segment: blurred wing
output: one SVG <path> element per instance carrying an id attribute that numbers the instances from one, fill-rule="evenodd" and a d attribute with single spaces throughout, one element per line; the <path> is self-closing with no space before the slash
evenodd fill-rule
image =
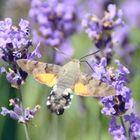
<path id="1" fill-rule="evenodd" d="M 43 84 L 45 84 L 50 87 L 54 87 L 52 86 L 56 85 L 57 81 L 57 76 L 53 74 L 47 73 L 49 74 L 38 74 L 34 75 L 34 78 L 39 82 Z"/>
<path id="2" fill-rule="evenodd" d="M 103 82 L 102 82 L 99 80 L 94 79 L 92 76 L 81 73 L 80 78 L 79 76 L 79 81 L 75 84 L 74 91 L 76 95 L 83 96 L 87 96 L 102 97 L 111 95 L 115 95 L 115 90 L 109 85 Z"/>
<path id="3" fill-rule="evenodd" d="M 54 86 L 56 84 L 57 80 L 58 74 L 61 68 L 62 67 L 57 65 L 51 64 L 35 61 L 23 59 L 19 59 L 21 60 L 17 60 L 17 63 L 21 69 L 29 74 L 33 74 L 34 78 L 39 82 L 43 84 L 45 84 L 49 86 L 50 87 Z"/>

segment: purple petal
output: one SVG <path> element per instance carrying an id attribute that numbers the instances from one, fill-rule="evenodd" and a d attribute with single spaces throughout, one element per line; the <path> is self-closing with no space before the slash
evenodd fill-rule
<path id="1" fill-rule="evenodd" d="M 6 107 L 2 107 L 2 110 L 0 114 L 4 116 L 5 116 L 10 113 L 9 112 L 9 111 Z"/>
<path id="2" fill-rule="evenodd" d="M 110 14 L 110 19 L 113 19 L 116 15 L 116 11 L 117 13 L 116 9 L 116 5 L 114 4 L 109 4 L 108 9 L 108 10 Z"/>
<path id="3" fill-rule="evenodd" d="M 27 30 L 27 28 L 29 25 L 29 21 L 21 19 L 20 23 L 19 24 L 21 30 L 23 31 Z"/>

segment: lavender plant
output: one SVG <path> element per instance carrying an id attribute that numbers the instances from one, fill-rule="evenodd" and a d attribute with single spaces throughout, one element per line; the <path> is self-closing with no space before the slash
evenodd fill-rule
<path id="1" fill-rule="evenodd" d="M 112 4 L 110 4 L 110 6 L 109 4 L 106 12 L 105 10 L 104 16 L 102 18 L 98 18 L 96 15 L 88 14 L 85 17 L 82 21 L 82 25 L 85 29 L 85 32 L 88 34 L 89 38 L 93 40 L 95 45 L 98 49 L 104 49 L 104 52 L 108 62 L 109 64 L 112 58 L 113 52 L 114 51 L 113 49 L 114 43 L 112 39 L 112 34 L 115 28 L 119 26 L 124 24 L 124 21 L 122 19 L 122 12 L 121 10 L 117 10 L 116 5 Z M 97 58 L 100 59 L 100 57 Z M 99 59 L 98 61 L 100 61 Z"/>
<path id="2" fill-rule="evenodd" d="M 39 51 L 39 43 L 33 52 L 30 52 L 29 49 L 33 46 L 32 41 L 30 38 L 29 27 L 29 22 L 25 20 L 21 19 L 19 23 L 19 27 L 12 25 L 12 19 L 8 18 L 7 17 L 4 21 L 0 21 L 0 57 L 1 61 L 3 61 L 5 66 L 3 67 L 1 67 L 1 73 L 5 73 L 6 75 L 7 80 L 12 84 L 12 86 L 18 87 L 19 86 L 23 83 L 27 76 L 27 73 L 23 71 L 17 66 L 16 61 L 19 59 L 36 59 L 36 57 L 41 57 L 41 55 Z"/>
<path id="3" fill-rule="evenodd" d="M 68 38 L 74 34 L 77 30 L 78 24 L 77 26 L 78 19 L 78 15 L 76 11 L 76 7 L 71 3 L 67 4 L 65 2 L 53 1 L 42 2 L 39 0 L 32 0 L 31 4 L 31 8 L 29 12 L 29 16 L 30 16 L 33 22 L 37 27 L 37 28 L 33 30 L 33 41 L 36 42 L 40 41 L 39 42 L 46 47 L 51 47 L 52 49 L 57 48 L 63 52 L 67 54 L 65 56 L 61 54 L 63 53 L 56 54 L 56 61 L 60 62 L 65 58 L 64 57 L 70 58 L 72 56 L 73 52 L 73 50 L 68 40 Z M 60 57 L 62 57 L 63 59 L 58 59 L 57 55 L 61 55 Z M 69 51 L 68 52 L 68 53 L 65 52 Z"/>
<path id="4" fill-rule="evenodd" d="M 108 66 L 111 60 L 112 60 L 113 52 L 115 50 L 115 46 L 114 42 L 120 41 L 120 45 L 122 46 L 121 51 L 121 53 L 125 52 L 122 56 L 124 59 L 127 65 L 129 65 L 131 60 L 131 58 L 129 54 L 134 51 L 134 47 L 128 43 L 128 34 L 125 37 L 124 33 L 128 32 L 127 27 L 123 26 L 125 28 L 117 29 L 116 27 L 121 25 L 125 25 L 122 19 L 122 11 L 120 10 L 117 12 L 116 6 L 111 4 L 108 7 L 108 11 L 105 12 L 105 16 L 101 19 L 100 19 L 95 16 L 90 14 L 86 15 L 82 22 L 83 27 L 85 27 L 85 31 L 88 35 L 94 42 L 95 46 L 100 49 L 104 48 L 102 53 L 105 53 L 105 58 L 96 56 L 97 59 L 98 57 L 98 63 L 93 63 L 92 65 L 93 71 L 94 69 L 93 77 L 112 86 L 116 91 L 116 95 L 114 96 L 109 96 L 101 98 L 100 101 L 103 105 L 101 112 L 107 116 L 111 116 L 112 118 L 110 124 L 109 131 L 112 136 L 113 134 L 113 140 L 117 140 L 136 139 L 139 137 L 139 121 L 140 119 L 133 114 L 127 115 L 126 114 L 130 109 L 134 107 L 134 101 L 132 97 L 132 93 L 130 89 L 126 86 L 128 82 L 127 76 L 130 72 L 129 71 L 126 67 L 121 64 L 119 60 L 115 60 L 116 65 L 117 63 L 118 69 L 114 70 L 114 68 Z M 125 119 L 125 122 L 129 122 L 129 135 L 127 135 L 127 131 L 125 127 L 124 121 Z M 118 123 L 118 118 L 120 118 L 120 124 L 116 124 Z M 117 32 L 114 36 L 114 32 L 116 28 Z M 132 116 L 137 119 L 134 119 L 132 122 Z M 130 124 L 134 124 L 134 128 L 130 128 L 133 126 Z M 124 34 L 121 37 L 120 34 Z M 135 130 L 135 135 L 134 133 Z"/>
<path id="5" fill-rule="evenodd" d="M 11 85 L 19 91 L 19 95 L 17 95 L 17 98 L 9 100 L 11 106 L 13 107 L 12 110 L 2 106 L 1 116 L 9 116 L 13 119 L 20 123 L 24 124 L 25 127 L 26 139 L 30 140 L 28 132 L 27 125 L 34 117 L 40 108 L 38 104 L 32 109 L 28 108 L 24 108 L 23 103 L 21 91 L 21 87 L 26 81 L 28 74 L 20 68 L 17 64 L 17 60 L 21 59 L 36 60 L 42 56 L 40 52 L 40 47 L 44 47 L 48 52 L 48 48 L 60 50 L 65 54 L 58 53 L 56 50 L 54 58 L 54 63 L 60 63 L 65 61 L 64 57 L 65 58 L 71 58 L 74 51 L 69 40 L 69 38 L 79 31 L 78 19 L 82 21 L 82 25 L 85 29 L 85 31 L 93 42 L 94 47 L 101 50 L 100 57 L 97 53 L 96 56 L 97 62 L 91 62 L 91 66 L 93 71 L 92 76 L 93 77 L 98 80 L 105 83 L 110 86 L 115 90 L 115 96 L 109 96 L 103 97 L 98 100 L 102 105 L 101 113 L 110 118 L 110 123 L 108 131 L 113 136 L 113 140 L 137 140 L 140 136 L 140 120 L 136 113 L 132 111 L 135 105 L 135 102 L 132 96 L 132 92 L 128 85 L 128 74 L 131 74 L 129 70 L 117 59 L 115 59 L 116 66 L 111 67 L 110 65 L 114 55 L 112 54 L 116 54 L 116 42 L 120 40 L 121 51 L 119 51 L 121 57 L 123 57 L 128 67 L 131 62 L 130 54 L 136 50 L 131 43 L 128 37 L 129 30 L 124 23 L 122 16 L 122 10 L 117 10 L 117 6 L 114 4 L 109 4 L 102 18 L 92 14 L 88 14 L 83 18 L 78 11 L 76 7 L 78 3 L 77 0 L 69 2 L 56 0 L 42 2 L 38 0 L 31 0 L 31 7 L 29 11 L 29 15 L 31 19 L 31 24 L 29 27 L 29 21 L 21 19 L 18 26 L 13 25 L 12 20 L 13 19 L 7 18 L 0 22 L 0 61 L 4 64 L 0 69 L 0 73 L 6 75 L 6 79 L 10 82 Z M 31 27 L 32 37 L 31 37 L 29 28 Z M 47 57 L 50 57 L 49 52 Z M 53 101 L 55 97 L 52 96 Z M 117 30 L 116 34 L 113 33 Z"/>
<path id="6" fill-rule="evenodd" d="M 19 98 L 15 98 L 17 99 L 10 99 L 9 102 L 10 102 L 9 105 L 12 106 L 13 106 L 13 110 L 10 110 L 4 107 L 2 107 L 1 115 L 5 116 L 8 115 L 13 119 L 17 120 L 19 123 L 27 123 L 32 119 L 33 119 L 35 115 L 40 108 L 40 107 L 41 106 L 37 105 L 32 109 L 28 108 L 24 109 L 21 105 L 20 102 L 21 102 Z"/>
<path id="7" fill-rule="evenodd" d="M 117 124 L 117 118 L 119 118 L 123 119 L 127 116 L 123 115 L 134 106 L 134 101 L 132 97 L 132 93 L 130 89 L 126 86 L 127 84 L 127 74 L 129 74 L 129 73 L 128 69 L 119 62 L 119 60 L 117 60 L 115 61 L 118 67 L 118 69 L 114 70 L 110 67 L 107 67 L 107 60 L 104 58 L 102 58 L 100 64 L 94 64 L 93 68 L 95 71 L 96 72 L 92 75 L 97 79 L 109 84 L 116 90 L 116 95 L 114 96 L 103 97 L 100 101 L 103 105 L 103 107 L 101 111 L 101 113 L 105 114 L 107 116 L 112 116 L 112 121 L 111 119 L 109 131 L 114 137 L 114 140 L 119 139 L 123 139 L 121 140 L 127 139 L 126 132 L 126 130 L 124 124 L 118 125 Z"/>
<path id="8" fill-rule="evenodd" d="M 1 115 L 5 116 L 8 115 L 12 118 L 18 121 L 18 122 L 26 124 L 27 122 L 33 118 L 39 108 L 39 106 L 37 106 L 33 109 L 24 109 L 22 102 L 22 97 L 20 87 L 24 82 L 27 77 L 27 73 L 22 70 L 22 69 L 18 67 L 16 61 L 20 59 L 36 59 L 37 57 L 41 57 L 41 55 L 39 51 L 39 43 L 37 46 L 31 53 L 29 49 L 33 46 L 32 41 L 30 38 L 29 29 L 29 22 L 26 20 L 21 19 L 18 26 L 14 26 L 12 22 L 12 19 L 8 18 L 7 17 L 4 21 L 0 21 L 0 60 L 4 63 L 0 70 L 1 74 L 5 74 L 7 79 L 13 87 L 17 88 L 18 92 L 20 93 L 16 96 L 20 98 L 21 99 L 11 99 L 9 103 L 13 106 L 13 110 L 10 110 L 4 107 L 2 107 Z M 27 131 L 27 127 L 28 126 L 24 125 L 25 127 L 27 140 L 29 139 L 29 137 Z"/>

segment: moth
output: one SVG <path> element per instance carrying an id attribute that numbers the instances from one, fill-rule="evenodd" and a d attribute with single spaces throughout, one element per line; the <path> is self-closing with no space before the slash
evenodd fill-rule
<path id="1" fill-rule="evenodd" d="M 23 59 L 21 59 L 16 62 L 21 69 L 29 74 L 32 74 L 37 81 L 50 87 L 52 87 L 52 90 L 50 94 L 46 103 L 47 107 L 52 111 L 50 112 L 54 112 L 58 115 L 59 115 L 63 114 L 64 110 L 70 106 L 71 102 L 72 94 L 83 96 L 102 97 L 111 95 L 115 95 L 115 90 L 111 86 L 92 77 L 92 76 L 82 72 L 80 68 L 80 60 L 78 59 L 74 59 L 65 64 L 66 65 L 61 66 L 53 64 L 46 63 L 35 61 Z"/>

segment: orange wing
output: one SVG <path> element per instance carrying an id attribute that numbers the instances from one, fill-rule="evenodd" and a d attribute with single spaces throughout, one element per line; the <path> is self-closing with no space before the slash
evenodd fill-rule
<path id="1" fill-rule="evenodd" d="M 50 87 L 52 87 L 57 83 L 57 79 L 56 75 L 49 73 L 45 74 L 38 74 L 34 75 L 35 79 L 39 82 L 43 84 L 45 84 Z"/>
<path id="2" fill-rule="evenodd" d="M 112 86 L 109 85 L 103 82 L 102 82 L 99 80 L 94 79 L 92 76 L 81 73 L 81 75 L 78 82 L 75 84 L 74 89 L 75 94 L 81 96 L 87 96 L 102 97 L 111 95 L 115 95 L 115 91 Z"/>
<path id="3" fill-rule="evenodd" d="M 33 74 L 36 80 L 41 83 L 44 84 L 49 85 L 47 86 L 51 87 L 55 85 L 57 81 L 58 73 L 60 72 L 61 66 L 56 65 L 52 64 L 51 64 L 35 61 L 23 59 L 21 59 L 17 61 L 17 63 L 22 70 L 25 71 L 30 74 Z"/>
<path id="4" fill-rule="evenodd" d="M 81 82 L 80 82 L 76 83 L 76 84 L 74 88 L 74 91 L 76 95 L 85 96 L 92 96 L 91 92 L 89 91 L 88 87 Z"/>

